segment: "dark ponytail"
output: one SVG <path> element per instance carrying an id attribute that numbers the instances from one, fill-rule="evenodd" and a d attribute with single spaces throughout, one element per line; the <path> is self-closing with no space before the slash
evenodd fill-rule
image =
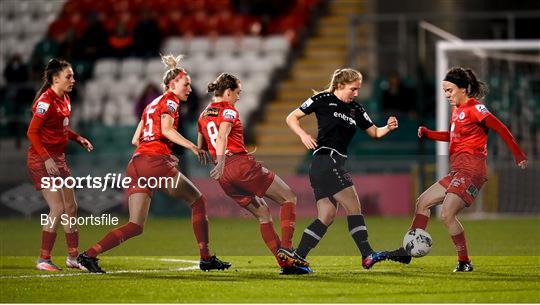
<path id="1" fill-rule="evenodd" d="M 45 91 L 53 84 L 53 77 L 58 75 L 62 70 L 68 67 L 71 67 L 71 64 L 66 61 L 54 58 L 50 59 L 47 65 L 43 74 L 43 83 L 41 87 L 38 91 L 34 99 L 35 102 L 41 95 Z"/>
<path id="2" fill-rule="evenodd" d="M 223 96 L 225 90 L 229 89 L 234 90 L 239 87 L 240 80 L 235 76 L 227 73 L 223 73 L 218 76 L 216 80 L 211 83 L 209 83 L 207 87 L 208 93 L 214 93 L 214 96 L 219 97 Z"/>
<path id="3" fill-rule="evenodd" d="M 465 88 L 467 93 L 468 97 L 472 97 L 478 100 L 486 96 L 489 90 L 486 83 L 482 81 L 478 80 L 473 70 L 469 68 L 453 67 L 448 71 L 446 75 L 445 80 L 453 83 L 460 88 Z"/>

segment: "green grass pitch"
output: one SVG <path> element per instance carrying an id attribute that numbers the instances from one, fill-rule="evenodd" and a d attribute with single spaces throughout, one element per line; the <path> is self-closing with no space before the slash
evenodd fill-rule
<path id="1" fill-rule="evenodd" d="M 540 303 L 540 218 L 522 218 L 463 221 L 469 242 L 469 246 L 475 268 L 475 272 L 455 274 L 451 272 L 456 262 L 453 246 L 440 222 L 433 219 L 428 228 L 435 242 L 431 254 L 406 265 L 383 261 L 370 270 L 363 270 L 356 248 L 347 231 L 346 220 L 338 219 L 309 258 L 315 273 L 301 276 L 280 276 L 278 267 L 261 240 L 257 223 L 250 219 L 211 219 L 211 248 L 220 258 L 233 262 L 233 267 L 226 271 L 203 272 L 197 269 L 197 253 L 189 219 L 148 219 L 144 234 L 101 256 L 101 266 L 110 273 L 99 275 L 64 269 L 61 273 L 47 273 L 33 270 L 39 246 L 40 232 L 38 220 L 6 219 L 0 220 L 0 302 L 107 303 L 178 303 L 382 303 L 387 302 L 442 303 Z M 399 245 L 410 220 L 403 218 L 385 218 L 367 217 L 370 240 L 374 249 L 392 249 Z M 112 227 L 81 227 L 81 249 L 85 249 L 104 235 Z M 58 264 L 63 264 L 66 253 L 64 238 L 59 229 L 53 257 Z M 296 243 L 310 219 L 297 221 Z"/>

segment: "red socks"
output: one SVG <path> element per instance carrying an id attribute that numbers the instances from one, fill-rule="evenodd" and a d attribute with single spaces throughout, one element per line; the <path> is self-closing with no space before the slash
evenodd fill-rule
<path id="1" fill-rule="evenodd" d="M 42 239 L 40 253 L 40 258 L 45 259 L 50 259 L 52 250 L 54 245 L 57 233 L 55 232 L 51 232 L 42 230 Z"/>
<path id="2" fill-rule="evenodd" d="M 283 248 L 292 249 L 292 240 L 295 228 L 296 210 L 296 205 L 290 202 L 286 202 L 281 205 L 280 212 L 280 216 L 281 234 L 282 232 L 281 241 L 281 245 Z"/>
<path id="3" fill-rule="evenodd" d="M 261 235 L 263 239 L 267 246 L 273 254 L 273 255 L 277 255 L 278 250 L 280 246 L 280 241 L 278 236 L 275 231 L 273 226 L 273 222 L 270 222 L 266 223 L 261 223 L 260 226 Z"/>
<path id="4" fill-rule="evenodd" d="M 143 227 L 139 225 L 132 222 L 128 222 L 128 223 L 122 226 L 112 230 L 101 240 L 95 245 L 87 250 L 86 253 L 89 256 L 94 258 L 99 254 L 111 249 L 117 246 L 126 240 L 135 236 L 140 235 L 143 231 Z"/>
<path id="5" fill-rule="evenodd" d="M 192 225 L 195 237 L 197 241 L 200 252 L 201 258 L 206 260 L 210 258 L 210 254 L 208 246 L 209 238 L 208 220 L 207 213 L 207 202 L 206 197 L 202 196 L 194 202 L 191 206 L 192 212 Z"/>
<path id="6" fill-rule="evenodd" d="M 429 219 L 429 217 L 422 214 L 415 214 L 411 225 L 409 229 L 414 229 L 418 228 L 424 230 L 426 229 Z"/>
<path id="7" fill-rule="evenodd" d="M 74 231 L 76 232 L 69 233 L 65 233 L 66 242 L 69 256 L 73 257 L 77 257 L 78 255 L 79 231 Z"/>
<path id="8" fill-rule="evenodd" d="M 470 260 L 468 256 L 468 253 L 466 239 L 465 234 L 463 231 L 462 233 L 452 236 L 451 237 L 457 251 L 459 261 L 469 262 Z"/>

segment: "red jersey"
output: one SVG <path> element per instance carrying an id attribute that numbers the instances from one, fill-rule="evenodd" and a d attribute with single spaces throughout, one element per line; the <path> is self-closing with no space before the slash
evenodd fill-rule
<path id="1" fill-rule="evenodd" d="M 62 155 L 65 151 L 68 140 L 69 124 L 69 119 L 71 111 L 70 98 L 66 93 L 63 97 L 59 97 L 50 87 L 36 100 L 32 108 L 33 116 L 43 119 L 44 121 L 39 131 L 39 139 L 48 154 L 52 156 Z M 31 155 L 40 155 L 37 149 L 31 143 L 28 153 Z"/>
<path id="2" fill-rule="evenodd" d="M 171 150 L 173 143 L 165 137 L 163 135 L 161 131 L 161 115 L 168 114 L 174 118 L 173 128 L 177 129 L 179 121 L 179 106 L 180 102 L 177 96 L 173 93 L 169 91 L 153 100 L 145 109 L 142 115 L 142 119 L 143 128 L 139 140 L 139 145 L 135 151 L 134 155 L 141 154 L 148 154 L 152 155 L 161 154 L 167 155 L 171 154 Z"/>
<path id="3" fill-rule="evenodd" d="M 234 154 L 247 152 L 244 142 L 243 132 L 243 128 L 238 112 L 235 107 L 227 102 L 211 102 L 201 114 L 198 121 L 198 130 L 203 135 L 210 153 L 213 159 L 216 160 L 216 149 L 215 147 L 220 124 L 223 122 L 228 122 L 233 124 L 231 131 L 228 136 L 227 145 L 225 153 L 232 153 Z"/>
<path id="4" fill-rule="evenodd" d="M 460 106 L 453 109 L 452 114 L 450 130 L 450 144 L 449 148 L 450 156 L 461 153 L 467 153 L 475 155 L 487 156 L 487 140 L 488 128 L 481 122 L 491 114 L 486 107 L 473 98 L 470 98 L 467 102 Z"/>

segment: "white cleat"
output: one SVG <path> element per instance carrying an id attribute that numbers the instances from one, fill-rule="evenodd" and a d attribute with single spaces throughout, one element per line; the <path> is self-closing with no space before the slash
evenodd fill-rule
<path id="1" fill-rule="evenodd" d="M 61 270 L 58 266 L 53 263 L 51 259 L 45 259 L 39 258 L 36 263 L 36 268 L 37 270 L 50 271 L 59 271 Z"/>
<path id="2" fill-rule="evenodd" d="M 79 263 L 77 261 L 77 257 L 72 257 L 68 255 L 66 259 L 66 266 L 69 268 L 78 269 L 86 271 L 87 269 Z"/>

